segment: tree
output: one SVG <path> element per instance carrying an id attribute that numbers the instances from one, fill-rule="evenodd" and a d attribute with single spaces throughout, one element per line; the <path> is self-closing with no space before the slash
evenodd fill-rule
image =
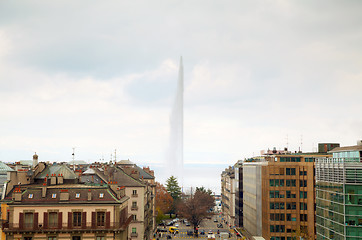
<path id="1" fill-rule="evenodd" d="M 202 186 L 203 187 L 198 188 L 200 187 L 196 187 L 196 191 L 200 191 L 208 194 L 211 195 L 213 194 L 212 190 L 208 189 L 207 190 Z"/>
<path id="2" fill-rule="evenodd" d="M 178 182 L 176 177 L 172 176 L 166 180 L 166 187 L 167 191 L 171 196 L 173 199 L 172 209 L 169 212 L 171 218 L 171 214 L 176 212 L 176 207 L 180 199 L 181 193 L 181 187 L 179 187 Z"/>
<path id="3" fill-rule="evenodd" d="M 171 211 L 173 203 L 173 199 L 172 197 L 164 186 L 160 183 L 156 182 L 156 198 L 155 200 L 156 204 L 156 208 L 158 208 L 162 213 L 163 216 L 163 213 L 167 213 Z"/>
<path id="4" fill-rule="evenodd" d="M 196 190 L 195 194 L 188 199 L 183 200 L 178 206 L 178 212 L 181 216 L 185 218 L 194 226 L 194 230 L 196 230 L 196 228 L 206 216 L 213 214 L 209 211 L 214 205 L 214 197 L 205 191 L 197 190 Z"/>
<path id="5" fill-rule="evenodd" d="M 174 200 L 178 200 L 180 198 L 181 194 L 181 187 L 179 187 L 178 182 L 176 177 L 172 176 L 166 180 L 166 187 L 167 191 L 171 196 Z"/>

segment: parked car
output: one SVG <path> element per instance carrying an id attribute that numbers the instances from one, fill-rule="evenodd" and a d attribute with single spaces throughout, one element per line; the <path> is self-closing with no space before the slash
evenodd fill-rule
<path id="1" fill-rule="evenodd" d="M 157 232 L 167 232 L 167 229 L 163 228 L 159 228 L 158 227 Z"/>
<path id="2" fill-rule="evenodd" d="M 200 235 L 205 235 L 205 230 L 201 230 L 200 233 Z"/>
<path id="3" fill-rule="evenodd" d="M 166 226 L 173 226 L 174 222 L 173 221 L 169 221 L 171 222 L 166 223 Z"/>
<path id="4" fill-rule="evenodd" d="M 189 222 L 185 222 L 186 227 L 187 226 L 190 226 L 190 223 Z"/>
<path id="5" fill-rule="evenodd" d="M 214 222 L 218 222 L 218 221 L 215 217 Z"/>
<path id="6" fill-rule="evenodd" d="M 176 222 L 175 227 L 179 227 L 179 224 L 177 223 Z"/>
<path id="7" fill-rule="evenodd" d="M 217 224 L 218 229 L 219 228 L 223 228 L 223 226 L 220 222 L 219 224 Z"/>
<path id="8" fill-rule="evenodd" d="M 190 236 L 194 235 L 193 234 L 193 231 L 189 231 L 191 230 L 187 231 L 187 235 Z"/>

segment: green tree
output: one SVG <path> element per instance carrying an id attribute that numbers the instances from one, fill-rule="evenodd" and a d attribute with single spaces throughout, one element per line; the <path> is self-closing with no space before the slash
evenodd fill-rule
<path id="1" fill-rule="evenodd" d="M 177 178 L 173 176 L 170 176 L 166 181 L 166 187 L 167 191 L 171 196 L 174 200 L 174 201 L 178 201 L 176 200 L 180 199 L 181 193 L 181 188 L 178 184 Z"/>
<path id="2" fill-rule="evenodd" d="M 170 216 L 170 218 L 172 214 L 176 212 L 176 206 L 178 205 L 181 195 L 181 188 L 178 184 L 177 178 L 173 176 L 170 176 L 166 181 L 166 189 L 173 199 L 173 202 L 171 210 L 169 212 Z"/>

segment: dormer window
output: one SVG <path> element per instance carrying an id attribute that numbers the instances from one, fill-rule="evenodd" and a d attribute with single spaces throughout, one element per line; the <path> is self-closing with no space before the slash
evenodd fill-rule
<path id="1" fill-rule="evenodd" d="M 100 193 L 99 196 L 99 198 L 103 198 L 104 197 L 104 193 Z"/>
<path id="2" fill-rule="evenodd" d="M 29 194 L 28 197 L 30 199 L 34 198 L 33 197 L 33 194 Z"/>
<path id="3" fill-rule="evenodd" d="M 80 198 L 80 193 L 76 193 L 75 197 L 78 198 Z"/>
<path id="4" fill-rule="evenodd" d="M 56 194 L 54 192 L 52 195 L 53 200 L 55 197 L 56 199 Z"/>

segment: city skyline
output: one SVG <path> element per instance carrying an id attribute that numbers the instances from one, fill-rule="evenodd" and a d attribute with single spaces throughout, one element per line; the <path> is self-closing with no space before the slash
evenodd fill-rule
<path id="1" fill-rule="evenodd" d="M 154 2 L 122 2 L 92 3 L 81 1 L 74 3 L 37 1 L 32 3 L 0 2 L 0 97 L 1 119 L 0 160 L 6 162 L 30 159 L 34 152 L 39 153 L 39 160 L 52 161 L 72 161 L 72 147 L 75 147 L 75 159 L 93 162 L 102 159 L 108 160 L 117 148 L 117 159 L 129 159 L 137 163 L 162 164 L 167 157 L 170 131 L 169 120 L 177 83 L 179 55 L 184 57 L 184 164 L 231 164 L 237 160 L 256 155 L 262 150 L 275 147 L 281 149 L 288 145 L 290 150 L 313 151 L 319 142 L 337 142 L 345 146 L 354 144 L 362 135 L 362 113 L 359 109 L 362 85 L 361 15 L 362 3 L 358 1 L 343 2 L 337 1 L 228 1 L 221 4 L 202 1 L 191 4 L 180 1 L 174 3 Z"/>

